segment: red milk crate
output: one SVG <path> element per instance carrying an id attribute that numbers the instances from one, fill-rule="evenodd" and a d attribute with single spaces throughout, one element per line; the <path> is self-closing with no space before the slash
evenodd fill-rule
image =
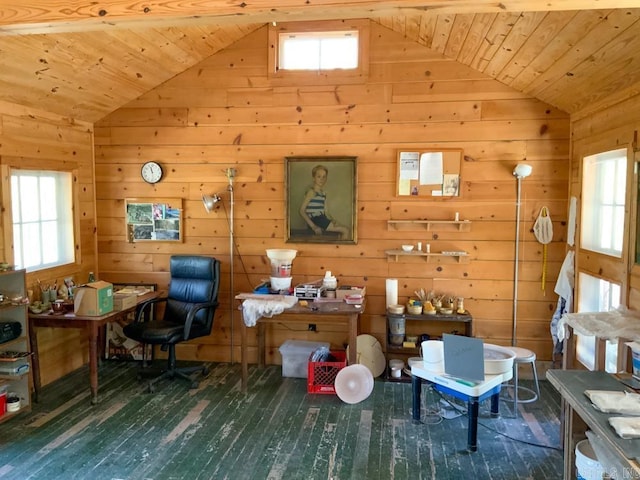
<path id="1" fill-rule="evenodd" d="M 308 361 L 308 370 L 307 389 L 308 393 L 331 394 L 336 394 L 334 383 L 338 372 L 347 365 L 346 358 L 346 353 L 343 351 L 330 351 L 331 356 L 335 358 L 335 361 L 316 362 Z"/>

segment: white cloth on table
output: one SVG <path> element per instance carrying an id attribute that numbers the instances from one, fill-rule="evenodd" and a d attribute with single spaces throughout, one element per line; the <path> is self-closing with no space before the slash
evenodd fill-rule
<path id="1" fill-rule="evenodd" d="M 565 332 L 565 324 L 573 327 L 576 333 L 588 336 L 594 336 L 615 342 L 620 338 L 635 340 L 640 340 L 640 312 L 629 310 L 622 306 L 614 310 L 606 312 L 594 312 L 568 313 L 562 316 L 559 322 L 557 331 L 559 340 L 563 341 Z"/>
<path id="2" fill-rule="evenodd" d="M 259 318 L 264 317 L 268 318 L 281 313 L 286 309 L 290 308 L 297 303 L 298 298 L 293 296 L 277 295 L 252 295 L 244 299 L 242 303 L 243 320 L 246 326 L 251 327 L 255 326 Z"/>
<path id="3" fill-rule="evenodd" d="M 598 410 L 605 413 L 612 413 L 624 415 L 640 415 L 640 394 L 623 391 L 591 390 L 586 390 L 585 394 L 591 401 L 594 407 Z"/>
<path id="4" fill-rule="evenodd" d="M 639 438 L 640 436 L 640 417 L 610 417 L 608 420 L 610 424 L 614 429 L 619 436 L 624 439 Z"/>

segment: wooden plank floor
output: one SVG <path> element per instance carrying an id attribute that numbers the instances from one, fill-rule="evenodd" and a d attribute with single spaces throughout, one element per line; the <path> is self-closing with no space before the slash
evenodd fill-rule
<path id="1" fill-rule="evenodd" d="M 477 453 L 466 452 L 466 415 L 446 420 L 437 415 L 442 399 L 430 389 L 423 389 L 423 424 L 415 424 L 411 418 L 411 384 L 376 381 L 373 393 L 367 400 L 355 405 L 344 404 L 334 395 L 307 395 L 305 379 L 282 378 L 280 367 L 250 368 L 249 394 L 240 393 L 240 365 L 212 364 L 210 375 L 193 391 L 183 381 L 161 382 L 154 394 L 146 393 L 137 380 L 135 363 L 105 362 L 100 369 L 101 403 L 92 407 L 88 393 L 88 371 L 83 368 L 44 388 L 39 402 L 30 413 L 19 415 L 0 425 L 0 479 L 110 479 L 168 479 L 472 479 L 562 479 L 558 393 L 545 381 L 541 382 L 542 400 L 522 406 L 517 419 L 512 416 L 511 405 L 501 401 L 501 418 L 490 418 L 488 401 L 481 406 Z"/>

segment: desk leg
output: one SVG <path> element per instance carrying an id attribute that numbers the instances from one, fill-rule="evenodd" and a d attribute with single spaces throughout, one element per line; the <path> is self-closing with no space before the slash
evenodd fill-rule
<path id="1" fill-rule="evenodd" d="M 266 338 L 265 328 L 265 324 L 259 321 L 258 320 L 257 327 L 258 365 L 260 368 L 264 368 L 266 363 L 266 349 L 265 342 L 266 344 L 265 336 Z"/>
<path id="2" fill-rule="evenodd" d="M 469 399 L 467 403 L 468 407 L 468 441 L 467 450 L 471 452 L 477 451 L 477 426 L 479 410 L 479 403 L 477 399 Z"/>
<path id="3" fill-rule="evenodd" d="M 243 317 L 241 324 L 241 371 L 242 369 L 241 378 L 241 390 L 244 394 L 247 391 L 248 373 L 247 342 L 247 328 Z"/>
<path id="4" fill-rule="evenodd" d="M 358 331 L 359 313 L 349 314 L 348 327 L 349 351 L 348 365 L 352 365 L 357 363 L 357 341 Z"/>
<path id="5" fill-rule="evenodd" d="M 98 345 L 97 345 L 99 334 L 99 328 L 96 322 L 91 322 L 91 326 L 89 328 L 89 355 L 90 377 L 91 399 L 91 403 L 95 405 L 98 401 Z"/>
<path id="6" fill-rule="evenodd" d="M 38 398 L 41 387 L 41 380 L 39 364 L 39 358 L 37 337 L 37 333 L 35 328 L 32 324 L 29 329 L 29 333 L 30 345 L 32 354 L 31 363 L 32 371 L 33 375 L 34 401 L 38 403 Z"/>
<path id="7" fill-rule="evenodd" d="M 414 421 L 419 422 L 421 415 L 421 379 L 413 374 L 411 378 L 412 382 L 412 416 Z"/>
<path id="8" fill-rule="evenodd" d="M 497 393 L 492 395 L 491 398 L 491 409 L 490 411 L 491 417 L 498 417 L 499 415 L 499 406 L 500 394 L 499 392 Z"/>

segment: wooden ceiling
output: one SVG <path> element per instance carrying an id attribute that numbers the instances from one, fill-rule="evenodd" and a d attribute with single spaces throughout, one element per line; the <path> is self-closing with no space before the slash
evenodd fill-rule
<path id="1" fill-rule="evenodd" d="M 319 1 L 282 0 L 251 3 L 214 0 L 206 2 L 175 0 L 140 2 L 113 0 L 106 2 L 44 0 L 32 1 L 32 6 L 13 0 L 3 0 L 0 14 L 0 100 L 40 109 L 77 120 L 93 122 L 269 22 L 347 18 L 370 18 L 418 43 L 480 71 L 514 88 L 576 116 L 582 115 L 599 106 L 616 102 L 640 92 L 640 9 L 636 0 L 505 0 L 498 2 L 487 0 L 388 0 L 383 3 L 369 0 Z"/>

